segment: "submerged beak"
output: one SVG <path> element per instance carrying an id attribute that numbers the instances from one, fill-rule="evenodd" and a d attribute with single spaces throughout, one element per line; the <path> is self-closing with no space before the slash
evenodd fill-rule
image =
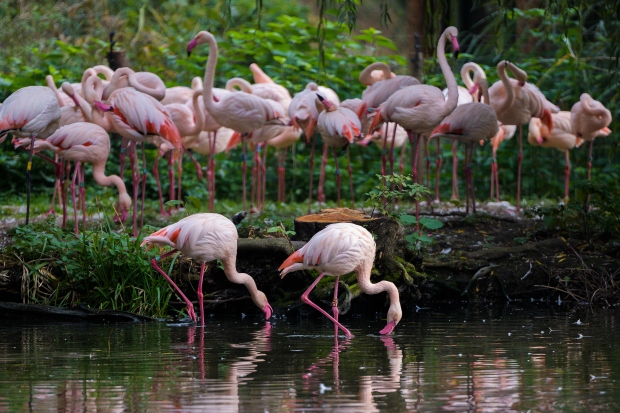
<path id="1" fill-rule="evenodd" d="M 271 316 L 273 312 L 273 310 L 271 306 L 267 303 L 263 308 L 263 312 L 265 313 L 265 320 L 268 320 Z"/>
<path id="2" fill-rule="evenodd" d="M 384 335 L 388 335 L 391 334 L 396 326 L 396 324 L 394 321 L 390 321 L 380 332 L 380 334 Z"/>

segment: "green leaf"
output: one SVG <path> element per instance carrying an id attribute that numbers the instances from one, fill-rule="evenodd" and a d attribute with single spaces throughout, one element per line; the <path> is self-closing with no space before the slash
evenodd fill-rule
<path id="1" fill-rule="evenodd" d="M 417 222 L 415 216 L 404 214 L 403 214 L 399 216 L 399 218 L 400 222 L 404 225 L 411 225 L 416 223 Z"/>
<path id="2" fill-rule="evenodd" d="M 439 220 L 427 217 L 421 217 L 419 221 L 423 226 L 427 228 L 432 230 L 437 229 L 443 227 L 443 223 Z"/>
<path id="3" fill-rule="evenodd" d="M 184 202 L 181 200 L 170 200 L 166 202 L 165 203 L 166 206 L 171 206 L 184 205 Z"/>

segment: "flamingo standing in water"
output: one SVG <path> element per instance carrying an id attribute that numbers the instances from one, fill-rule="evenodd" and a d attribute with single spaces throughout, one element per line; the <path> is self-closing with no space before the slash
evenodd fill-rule
<path id="1" fill-rule="evenodd" d="M 529 122 L 532 117 L 539 117 L 551 132 L 553 125 L 551 114 L 559 112 L 559 108 L 547 100 L 543 93 L 534 85 L 526 82 L 528 74 L 508 61 L 500 61 L 497 66 L 498 73 L 500 80 L 494 83 L 489 90 L 492 108 L 496 111 L 499 122 L 506 125 L 519 125 L 519 144 L 517 190 L 517 211 L 520 211 L 521 189 L 521 171 L 523 154 L 522 145 L 522 125 Z M 517 79 L 509 79 L 506 74 L 507 67 Z"/>
<path id="2" fill-rule="evenodd" d="M 264 99 L 254 95 L 241 92 L 228 93 L 216 102 L 213 98 L 213 90 L 214 77 L 218 56 L 217 42 L 214 36 L 207 31 L 200 31 L 187 45 L 188 56 L 197 45 L 206 43 L 209 45 L 210 51 L 205 70 L 203 90 L 203 100 L 205 108 L 217 123 L 241 133 L 249 133 L 261 127 L 267 123 L 284 115 L 276 112 L 271 104 Z M 245 178 L 247 165 L 244 157 L 243 162 L 243 205 L 246 210 L 246 189 Z"/>
<path id="3" fill-rule="evenodd" d="M 202 262 L 197 293 L 200 311 L 200 322 L 204 326 L 204 318 L 203 281 L 206 262 L 217 260 L 221 261 L 227 278 L 232 282 L 238 284 L 244 284 L 247 288 L 253 301 L 265 314 L 265 319 L 269 319 L 273 311 L 264 293 L 257 289 L 254 279 L 250 275 L 237 272 L 236 267 L 237 243 L 238 235 L 237 230 L 232 221 L 222 215 L 210 213 L 200 213 L 191 215 L 163 228 L 144 238 L 142 246 L 150 243 L 161 247 L 166 246 L 174 247 L 173 250 L 151 260 L 151 264 L 172 286 L 187 304 L 188 314 L 192 320 L 197 321 L 193 305 L 172 280 L 160 267 L 156 262 L 178 251 L 191 258 Z"/>
<path id="4" fill-rule="evenodd" d="M 35 137 L 46 138 L 53 134 L 59 126 L 61 112 L 56 95 L 53 90 L 45 86 L 29 86 L 20 89 L 10 95 L 0 107 L 0 140 L 4 140 L 6 134 L 10 133 L 18 137 L 30 137 L 31 142 L 26 174 L 27 205 L 26 212 L 26 224 L 29 224 L 29 217 L 31 186 L 31 171 Z"/>
<path id="5" fill-rule="evenodd" d="M 448 87 L 448 99 L 445 100 L 441 89 L 427 85 L 415 85 L 404 87 L 393 94 L 379 107 L 368 111 L 370 116 L 375 116 L 369 130 L 373 131 L 382 121 L 399 123 L 408 133 L 409 139 L 415 148 L 412 152 L 412 170 L 414 182 L 418 183 L 417 174 L 417 161 L 419 146 L 419 139 L 418 135 L 430 133 L 433 129 L 441 123 L 444 118 L 452 112 L 457 105 L 458 99 L 458 90 L 456 80 L 445 57 L 445 47 L 446 41 L 451 41 L 455 55 L 458 55 L 459 47 L 457 37 L 459 32 L 455 27 L 451 26 L 444 30 L 438 41 L 437 54 L 440 66 Z M 416 199 L 416 220 L 419 220 L 419 203 Z M 419 224 L 416 224 L 416 230 L 419 230 Z"/>
<path id="6" fill-rule="evenodd" d="M 367 294 L 377 294 L 385 291 L 389 294 L 390 304 L 387 316 L 387 325 L 381 330 L 379 334 L 391 334 L 402 317 L 398 290 L 392 282 L 383 280 L 375 284 L 371 283 L 370 278 L 374 260 L 376 247 L 372 234 L 364 228 L 358 225 L 350 223 L 338 223 L 329 225 L 317 233 L 301 248 L 288 257 L 279 268 L 282 277 L 291 272 L 307 269 L 318 269 L 321 273 L 301 297 L 303 301 L 319 311 L 334 323 L 335 331 L 340 328 L 346 336 L 351 337 L 351 332 L 338 322 L 338 308 L 337 304 L 339 277 L 355 271 L 359 288 Z M 334 318 L 310 300 L 308 296 L 325 274 L 336 277 L 334 296 L 332 307 Z"/>
<path id="7" fill-rule="evenodd" d="M 336 170 L 337 192 L 337 203 L 340 208 L 340 186 L 341 180 L 340 171 L 338 167 L 337 148 L 346 146 L 347 150 L 348 166 L 348 170 L 352 203 L 354 204 L 354 192 L 352 180 L 352 170 L 348 150 L 348 145 L 353 142 L 354 138 L 359 137 L 361 132 L 361 124 L 356 114 L 352 111 L 343 107 L 338 107 L 330 101 L 317 93 L 318 99 L 325 109 L 319 115 L 317 125 L 326 147 L 332 147 Z M 323 173 L 324 168 L 321 168 Z"/>
<path id="8" fill-rule="evenodd" d="M 119 195 L 116 211 L 117 216 L 122 222 L 126 219 L 128 211 L 132 204 L 131 199 L 127 192 L 125 184 L 119 176 L 113 175 L 105 176 L 105 166 L 109 156 L 110 148 L 110 141 L 109 136 L 105 129 L 95 124 L 86 122 L 78 122 L 61 127 L 53 134 L 44 140 L 39 139 L 34 142 L 34 151 L 49 150 L 69 161 L 75 161 L 75 166 L 71 188 L 75 220 L 74 229 L 75 234 L 79 234 L 75 192 L 76 180 L 80 180 L 79 193 L 82 207 L 83 229 L 86 230 L 86 210 L 83 163 L 89 163 L 93 164 L 93 177 L 96 183 L 102 186 L 109 186 L 113 185 L 117 188 Z M 14 140 L 15 146 L 27 146 L 31 143 L 26 139 Z M 66 213 L 66 207 L 62 210 Z"/>
<path id="9" fill-rule="evenodd" d="M 475 142 L 490 139 L 498 133 L 498 125 L 497 116 L 493 108 L 489 104 L 489 99 L 486 79 L 480 79 L 480 87 L 486 103 L 474 102 L 458 106 L 434 129 L 430 136 L 430 140 L 441 136 L 461 141 L 470 147 L 465 150 L 466 205 L 466 213 L 469 213 L 469 200 L 471 196 L 473 204 L 473 212 L 476 213 L 475 194 L 471 165 Z"/>
<path id="10" fill-rule="evenodd" d="M 571 123 L 571 113 L 568 111 L 559 111 L 561 112 L 552 114 L 553 130 L 550 132 L 546 125 L 538 118 L 531 118 L 528 128 L 528 141 L 531 145 L 546 148 L 554 148 L 565 152 L 565 159 L 566 163 L 565 174 L 565 192 L 564 197 L 567 201 L 569 197 L 569 186 L 570 172 L 571 168 L 569 150 L 575 147 L 579 147 L 583 143 L 583 139 L 579 138 L 573 133 Z"/>
<path id="11" fill-rule="evenodd" d="M 600 102 L 595 100 L 587 93 L 583 93 L 580 97 L 580 101 L 574 104 L 571 110 L 571 123 L 573 131 L 577 137 L 590 142 L 588 162 L 588 180 L 591 180 L 592 155 L 594 138 L 597 136 L 607 136 L 612 132 L 608 127 L 612 120 L 611 112 Z"/>

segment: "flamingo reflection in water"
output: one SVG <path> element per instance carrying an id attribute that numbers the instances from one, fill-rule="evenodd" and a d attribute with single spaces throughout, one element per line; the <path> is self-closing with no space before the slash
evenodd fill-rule
<path id="1" fill-rule="evenodd" d="M 388 394 L 401 391 L 401 384 L 403 353 L 399 346 L 394 341 L 392 337 L 386 336 L 381 337 L 387 352 L 389 363 L 389 374 L 365 375 L 359 377 L 359 391 L 357 395 L 340 393 L 339 364 L 340 353 L 344 351 L 349 347 L 351 339 L 347 337 L 340 345 L 338 336 L 334 336 L 334 348 L 326 357 L 318 360 L 309 367 L 303 375 L 305 390 L 309 390 L 314 394 L 323 394 L 323 400 L 321 400 L 321 408 L 327 411 L 337 411 L 341 413 L 368 413 L 380 411 L 376 401 Z M 326 386 L 326 371 L 323 367 L 331 362 L 333 366 L 333 386 Z"/>

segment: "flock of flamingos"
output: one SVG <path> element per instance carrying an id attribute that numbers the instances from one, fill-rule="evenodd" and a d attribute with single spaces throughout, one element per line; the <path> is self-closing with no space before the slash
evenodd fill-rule
<path id="1" fill-rule="evenodd" d="M 15 147 L 22 147 L 30 152 L 26 176 L 29 202 L 32 155 L 45 150 L 53 152 L 57 158 L 42 157 L 55 163 L 58 177 L 63 176 L 69 160 L 75 162 L 71 188 L 77 233 L 76 185 L 84 209 L 84 163 L 92 163 L 94 179 L 99 185 L 115 185 L 119 192 L 116 218 L 125 219 L 133 203 L 134 237 L 138 230 L 137 205 L 141 177 L 143 198 L 146 180 L 140 171 L 137 145 L 146 141 L 159 147 L 158 157 L 167 155 L 170 169 L 170 197 L 180 196 L 180 173 L 175 195 L 174 168 L 187 148 L 210 156 L 207 169 L 211 212 L 214 206 L 215 186 L 215 154 L 243 142 L 243 199 L 245 208 L 246 145 L 250 143 L 259 148 L 266 143 L 282 150 L 295 143 L 302 133 L 311 140 L 317 128 L 325 143 L 317 197 L 322 201 L 328 148 L 333 148 L 340 203 L 340 175 L 336 150 L 352 143 L 366 144 L 372 140 L 383 148 L 382 162 L 384 175 L 388 158 L 394 171 L 394 148 L 403 147 L 407 140 L 412 144 L 412 174 L 417 181 L 417 156 L 421 138 L 436 139 L 438 150 L 440 137 L 466 144 L 465 157 L 467 212 L 471 198 L 475 210 L 474 190 L 470 165 L 475 143 L 491 140 L 493 147 L 491 196 L 499 197 L 498 171 L 495 152 L 500 142 L 512 136 L 519 129 L 517 209 L 520 205 L 520 183 L 522 152 L 522 125 L 529 122 L 528 141 L 532 144 L 566 151 L 566 197 L 570 170 L 568 150 L 590 140 L 590 157 L 593 138 L 610 134 L 611 112 L 585 92 L 570 111 L 561 111 L 527 80 L 527 74 L 511 62 L 502 61 L 497 64 L 499 81 L 488 87 L 484 71 L 474 63 L 464 65 L 461 74 L 467 88 L 459 87 L 445 57 L 446 42 L 451 42 L 454 53 L 458 53 L 457 29 L 449 26 L 438 40 L 437 55 L 447 86 L 446 90 L 422 84 L 414 77 L 394 75 L 385 64 L 375 63 L 364 69 L 359 79 L 368 86 L 360 98 L 341 101 L 331 89 L 310 83 L 292 98 L 285 88 L 275 83 L 255 63 L 251 66 L 256 84 L 237 78 L 229 80 L 226 89 L 213 88 L 218 53 L 217 42 L 211 33 L 202 30 L 187 44 L 188 55 L 200 44 L 208 43 L 209 51 L 204 80 L 194 79 L 191 87 L 166 87 L 157 75 L 124 68 L 113 71 L 107 67 L 97 66 L 86 70 L 80 84 L 64 83 L 59 91 L 50 77 L 47 86 L 29 86 L 16 91 L 0 106 L 0 144 L 11 132 Z M 390 299 L 387 325 L 380 333 L 390 334 L 402 316 L 397 289 L 392 282 L 371 283 L 370 278 L 375 252 L 375 243 L 371 234 L 359 225 L 344 223 L 330 225 L 287 259 L 280 267 L 281 274 L 308 268 L 317 268 L 322 273 L 301 298 L 322 313 L 347 335 L 352 335 L 338 320 L 336 281 L 332 317 L 307 298 L 310 292 L 325 274 L 337 277 L 355 271 L 362 290 L 371 295 L 386 291 Z M 221 259 L 229 281 L 246 285 L 254 302 L 269 318 L 273 311 L 264 293 L 258 290 L 251 276 L 235 271 L 237 230 L 230 220 L 217 213 L 191 215 L 144 238 L 143 243 L 175 248 L 158 259 L 178 251 L 202 263 L 198 292 L 201 322 L 204 318 L 202 291 L 205 262 Z M 120 163 L 122 177 L 126 153 L 132 169 L 133 199 L 129 195 L 122 179 L 116 175 L 105 176 L 105 167 L 110 151 L 109 131 L 124 137 Z M 258 149 L 254 151 L 257 178 L 253 179 L 252 198 L 260 207 L 265 191 L 264 162 Z M 192 304 L 153 258 L 152 266 L 167 279 L 186 302 L 190 319 L 197 321 Z M 278 199 L 284 201 L 284 166 L 286 151 L 280 151 Z M 441 161 L 438 156 L 435 199 L 439 201 L 438 184 Z M 162 214 L 166 213 L 157 176 Z M 454 168 L 453 197 L 458 197 Z M 145 159 L 142 151 L 143 172 Z"/>

